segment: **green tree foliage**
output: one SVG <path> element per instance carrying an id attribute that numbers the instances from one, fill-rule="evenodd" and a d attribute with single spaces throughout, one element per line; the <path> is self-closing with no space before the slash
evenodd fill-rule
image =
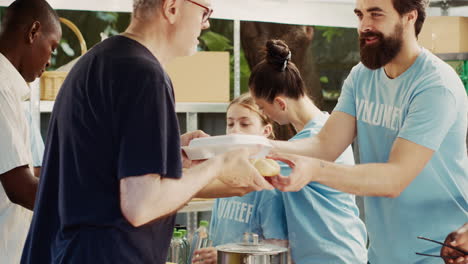
<path id="1" fill-rule="evenodd" d="M 323 95 L 325 100 L 329 100 L 336 101 L 340 94 L 342 83 L 349 73 L 352 67 L 358 63 L 360 59 L 358 46 L 357 31 L 353 28 L 342 28 L 319 26 L 314 26 L 315 32 L 312 47 L 315 62 L 319 71 Z"/>
<path id="2" fill-rule="evenodd" d="M 113 36 L 118 34 L 126 28 L 130 21 L 130 13 L 104 12 L 81 11 L 61 10 L 57 10 L 58 15 L 67 19 L 74 23 L 82 33 L 87 45 L 88 49 L 100 42 L 102 38 Z M 62 38 L 58 49 L 51 59 L 51 65 L 48 70 L 54 70 L 63 65 L 68 63 L 74 59 L 81 55 L 80 44 L 76 36 L 66 25 L 62 24 Z"/>

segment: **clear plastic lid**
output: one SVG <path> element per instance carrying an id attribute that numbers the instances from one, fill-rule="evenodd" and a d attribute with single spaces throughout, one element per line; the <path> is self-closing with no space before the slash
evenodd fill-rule
<path id="1" fill-rule="evenodd" d="M 267 254 L 270 255 L 274 255 L 288 251 L 287 250 L 287 248 L 282 247 L 274 245 L 260 243 L 256 245 L 252 244 L 240 243 L 230 243 L 232 244 L 220 245 L 215 248 L 219 251 L 231 253 L 236 253 L 259 254 L 263 255 Z"/>
<path id="2" fill-rule="evenodd" d="M 288 251 L 288 249 L 286 248 L 274 245 L 268 244 L 259 243 L 259 239 L 257 234 L 251 233 L 244 233 L 244 242 L 240 243 L 232 243 L 224 245 L 217 246 L 216 248 L 218 251 L 232 253 L 250 254 L 257 255 L 274 255 Z"/>
<path id="3" fill-rule="evenodd" d="M 216 136 L 193 139 L 188 146 L 182 147 L 189 159 L 193 160 L 208 159 L 234 149 L 242 147 L 259 147 L 260 151 L 253 158 L 262 158 L 267 155 L 272 147 L 267 138 L 263 136 L 238 134 L 229 134 L 231 135 Z"/>

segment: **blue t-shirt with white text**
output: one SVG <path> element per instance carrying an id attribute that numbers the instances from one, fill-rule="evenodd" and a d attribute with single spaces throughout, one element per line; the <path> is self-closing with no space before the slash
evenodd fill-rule
<path id="1" fill-rule="evenodd" d="M 423 48 L 421 53 L 411 67 L 395 79 L 389 79 L 383 68 L 372 71 L 360 64 L 354 67 L 344 84 L 339 102 L 334 111 L 341 111 L 356 118 L 357 136 L 361 163 L 383 163 L 387 162 L 394 143 L 397 138 L 403 139 L 433 150 L 434 154 L 422 171 L 397 198 L 373 197 L 365 197 L 366 223 L 370 239 L 369 262 L 379 264 L 410 263 L 443 263 L 441 259 L 419 256 L 414 253 L 439 254 L 440 246 L 417 239 L 417 236 L 425 236 L 443 242 L 446 236 L 468 220 L 468 162 L 465 141 L 467 130 L 467 113 L 468 105 L 467 96 L 462 83 L 453 68 Z"/>
<path id="2" fill-rule="evenodd" d="M 288 227 L 289 242 L 293 261 L 297 264 L 367 264 L 367 253 L 366 246 L 367 238 L 365 226 L 359 217 L 359 210 L 355 202 L 355 196 L 334 189 L 316 182 L 311 182 L 298 192 L 286 192 L 282 193 Z M 312 137 L 319 133 L 329 116 L 329 113 L 322 113 L 307 123 L 303 130 L 290 139 L 290 141 Z M 348 147 L 345 151 L 335 162 L 341 164 L 354 165 L 354 159 L 351 147 Z M 286 164 L 281 163 L 281 175 L 289 175 L 291 170 Z"/>
<path id="3" fill-rule="evenodd" d="M 210 229 L 210 234 L 214 246 L 232 243 L 242 242 L 244 232 L 254 233 L 258 234 L 261 239 L 266 239 L 287 240 L 287 231 L 284 208 L 280 192 L 276 190 L 262 190 L 264 191 L 252 192 L 241 197 L 220 198 L 216 200 L 213 208 Z"/>

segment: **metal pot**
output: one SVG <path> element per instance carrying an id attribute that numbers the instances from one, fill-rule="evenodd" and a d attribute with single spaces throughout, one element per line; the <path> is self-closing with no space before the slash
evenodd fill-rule
<path id="1" fill-rule="evenodd" d="M 280 246 L 259 243 L 257 234 L 246 233 L 244 236 L 244 243 L 234 243 L 217 246 L 218 258 L 217 263 L 220 264 L 288 264 L 288 249 Z M 250 242 L 250 237 L 252 237 L 252 242 Z"/>

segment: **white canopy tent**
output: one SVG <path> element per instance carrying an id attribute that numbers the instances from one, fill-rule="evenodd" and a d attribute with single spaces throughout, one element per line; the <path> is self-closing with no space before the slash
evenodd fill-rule
<path id="1" fill-rule="evenodd" d="M 238 96 L 240 91 L 239 82 L 240 25 L 239 21 L 253 21 L 270 22 L 290 24 L 315 25 L 352 28 L 357 26 L 357 20 L 353 11 L 355 4 L 355 0 L 212 0 L 212 4 L 214 11 L 212 16 L 213 18 L 234 20 L 234 32 L 235 82 L 234 95 Z M 47 0 L 54 9 L 100 11 L 131 12 L 133 0 L 82 0 L 78 1 L 60 0 Z M 468 16 L 468 0 L 431 0 L 431 3 L 440 6 L 444 6 L 447 8 L 434 7 L 430 8 L 428 13 L 432 16 L 448 15 L 451 16 Z M 13 2 L 13 0 L 0 0 L 0 6 L 7 6 Z"/>
<path id="2" fill-rule="evenodd" d="M 252 21 L 275 22 L 280 23 L 310 25 L 317 25 L 343 27 L 356 27 L 357 21 L 353 12 L 355 0 L 234 0 L 212 0 L 212 4 L 214 9 L 213 18 Z M 124 12 L 131 12 L 133 0 L 82 0 L 78 1 L 62 0 L 47 0 L 54 9 L 83 10 Z M 450 7 L 447 12 L 449 16 L 468 16 L 468 0 L 467 6 L 461 7 Z M 437 16 L 442 14 L 442 8 L 430 8 L 429 15 Z M 7 6 L 14 0 L 0 0 L 0 6 Z M 446 0 L 449 4 L 451 0 Z"/>
<path id="3" fill-rule="evenodd" d="M 355 0 L 212 0 L 212 4 L 214 11 L 213 18 L 234 20 L 234 30 L 235 84 L 234 95 L 237 96 L 240 90 L 239 83 L 240 25 L 239 21 L 253 21 L 270 22 L 290 24 L 315 25 L 352 28 L 357 26 L 357 20 L 353 11 L 355 4 Z M 78 1 L 62 0 L 47 0 L 54 9 L 71 10 L 103 11 L 126 12 L 131 12 L 133 0 L 82 0 Z M 468 0 L 431 0 L 431 3 L 440 6 L 444 6 L 449 8 L 433 7 L 429 9 L 429 16 L 436 16 L 444 15 L 455 16 L 468 16 Z M 13 0 L 0 0 L 0 6 L 7 6 L 13 2 Z"/>
<path id="4" fill-rule="evenodd" d="M 239 21 L 255 21 L 307 25 L 315 25 L 352 28 L 357 26 L 357 20 L 353 11 L 356 0 L 211 0 L 214 11 L 213 18 L 234 20 L 234 51 L 235 67 L 234 76 L 235 82 L 234 95 L 237 96 L 240 92 L 239 81 L 240 25 Z M 133 0 L 82 0 L 78 1 L 62 0 L 47 0 L 54 9 L 63 10 L 109 11 L 118 12 L 131 12 L 132 8 Z M 429 9 L 429 16 L 436 16 L 444 15 L 455 16 L 468 16 L 468 0 L 431 0 L 431 3 L 440 6 L 444 6 L 449 8 L 433 7 Z M 14 0 L 0 0 L 0 6 L 9 6 Z"/>

